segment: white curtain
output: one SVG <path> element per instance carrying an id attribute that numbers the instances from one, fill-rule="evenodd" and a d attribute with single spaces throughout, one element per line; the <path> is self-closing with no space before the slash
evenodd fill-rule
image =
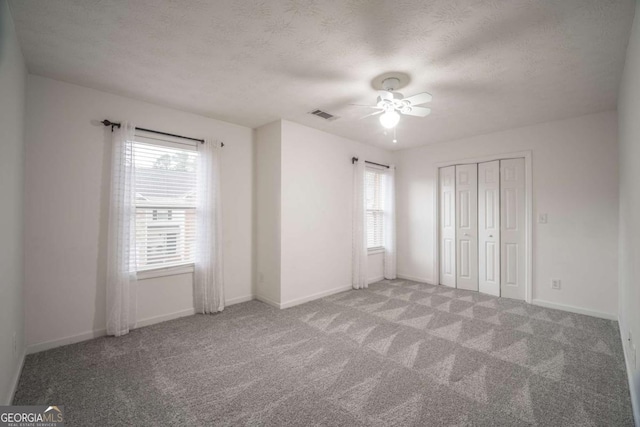
<path id="1" fill-rule="evenodd" d="M 136 315 L 136 297 L 135 234 L 135 163 L 133 147 L 135 127 L 132 123 L 122 122 L 120 128 L 114 129 L 112 145 L 112 163 L 109 216 L 107 264 L 107 334 L 118 336 L 128 333 L 130 328 L 135 327 Z"/>
<path id="2" fill-rule="evenodd" d="M 224 309 L 223 261 L 222 247 L 223 243 L 221 216 L 220 169 L 221 144 L 216 141 L 208 139 L 203 144 L 198 144 L 197 193 L 196 211 L 197 229 L 195 267 L 195 308 L 198 313 L 215 313 Z"/>
<path id="3" fill-rule="evenodd" d="M 395 200 L 395 165 L 390 165 L 385 174 L 384 213 L 385 217 L 384 222 L 384 230 L 383 234 L 384 238 L 384 277 L 387 279 L 396 279 L 396 229 Z"/>
<path id="4" fill-rule="evenodd" d="M 367 288 L 367 243 L 366 220 L 366 205 L 365 182 L 365 164 L 364 160 L 354 161 L 353 188 L 353 225 L 352 248 L 352 285 L 354 289 Z"/>

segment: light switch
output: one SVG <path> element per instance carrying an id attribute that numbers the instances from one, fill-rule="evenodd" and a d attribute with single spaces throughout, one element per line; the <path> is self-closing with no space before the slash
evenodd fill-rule
<path id="1" fill-rule="evenodd" d="M 542 224 L 546 224 L 547 222 L 547 214 L 545 213 L 540 213 L 538 217 L 538 223 Z"/>

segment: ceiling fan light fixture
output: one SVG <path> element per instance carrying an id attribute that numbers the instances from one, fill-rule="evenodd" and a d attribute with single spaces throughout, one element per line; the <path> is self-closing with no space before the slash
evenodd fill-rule
<path id="1" fill-rule="evenodd" d="M 391 129 L 395 127 L 398 123 L 400 119 L 400 115 L 396 111 L 392 110 L 391 111 L 387 111 L 380 116 L 379 120 L 382 126 L 387 129 Z"/>

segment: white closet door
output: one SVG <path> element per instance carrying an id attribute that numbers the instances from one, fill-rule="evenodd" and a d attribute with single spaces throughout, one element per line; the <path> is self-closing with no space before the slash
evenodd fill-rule
<path id="1" fill-rule="evenodd" d="M 500 296 L 500 161 L 485 162 L 478 165 L 478 236 L 479 242 L 478 246 L 479 256 L 479 291 L 483 293 Z"/>
<path id="2" fill-rule="evenodd" d="M 501 296 L 523 300 L 525 299 L 525 176 L 525 161 L 521 158 L 500 161 L 501 171 L 501 281 Z"/>
<path id="3" fill-rule="evenodd" d="M 456 237 L 456 245 L 457 255 L 456 259 L 457 271 L 457 288 L 478 291 L 478 225 L 477 218 L 478 208 L 477 201 L 478 192 L 477 178 L 478 164 L 469 164 L 456 166 Z"/>
<path id="4" fill-rule="evenodd" d="M 453 166 L 439 169 L 440 195 L 440 284 L 452 287 L 456 287 L 456 264 L 455 241 L 456 232 L 455 211 L 455 166 Z"/>

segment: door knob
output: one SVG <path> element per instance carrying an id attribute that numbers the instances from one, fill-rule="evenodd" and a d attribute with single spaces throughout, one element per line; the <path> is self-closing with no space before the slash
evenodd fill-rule
<path id="1" fill-rule="evenodd" d="M 489 235 L 490 238 L 493 238 L 493 235 Z"/>

